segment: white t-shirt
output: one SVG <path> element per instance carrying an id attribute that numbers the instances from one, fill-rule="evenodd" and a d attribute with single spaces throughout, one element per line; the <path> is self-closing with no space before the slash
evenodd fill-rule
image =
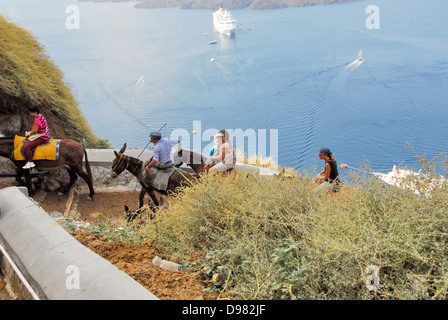
<path id="1" fill-rule="evenodd" d="M 233 162 L 233 148 L 230 142 L 226 142 L 222 145 L 221 149 L 223 146 L 225 149 L 225 157 L 223 161 L 224 164 L 232 164 Z"/>

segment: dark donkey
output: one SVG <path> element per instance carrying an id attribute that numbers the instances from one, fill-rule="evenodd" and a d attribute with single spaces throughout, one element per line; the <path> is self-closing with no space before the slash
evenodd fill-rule
<path id="1" fill-rule="evenodd" d="M 70 180 L 69 184 L 61 189 L 62 193 L 68 192 L 77 179 L 77 175 L 83 178 L 89 187 L 89 194 L 88 199 L 93 199 L 94 193 L 92 175 L 85 148 L 79 143 L 73 140 L 67 139 L 60 139 L 59 156 L 58 160 L 34 160 L 37 169 L 44 171 L 53 171 L 60 168 L 66 168 L 70 176 Z M 34 193 L 30 175 L 30 170 L 21 168 L 27 161 L 18 161 L 14 160 L 12 155 L 15 147 L 14 144 L 14 137 L 0 138 L 0 156 L 11 159 L 18 168 L 18 172 L 16 178 L 18 182 L 22 183 L 21 176 L 25 176 L 26 183 L 25 184 L 28 189 L 30 194 Z M 86 172 L 83 169 L 83 157 L 85 156 Z"/>
<path id="2" fill-rule="evenodd" d="M 207 157 L 195 152 L 187 150 L 182 148 L 180 141 L 179 140 L 177 150 L 174 154 L 173 161 L 176 167 L 180 167 L 184 163 L 191 167 L 199 178 L 200 173 L 206 173 L 205 166 L 205 162 L 207 161 Z"/>
<path id="3" fill-rule="evenodd" d="M 174 155 L 174 165 L 179 168 L 184 163 L 191 167 L 195 172 L 199 179 L 200 173 L 208 173 L 206 169 L 206 163 L 208 158 L 196 152 L 188 150 L 182 148 L 180 141 L 178 141 L 178 148 Z M 234 180 L 236 177 L 236 171 L 234 167 L 225 171 L 220 175 L 223 177 L 228 177 L 231 172 L 234 172 Z M 216 164 L 212 162 L 208 169 L 209 169 Z"/>
<path id="4" fill-rule="evenodd" d="M 126 169 L 137 178 L 142 188 L 139 197 L 139 208 L 143 207 L 143 201 L 146 193 L 150 196 L 155 206 L 160 206 L 159 200 L 156 198 L 153 186 L 146 187 L 143 181 L 143 161 L 133 157 L 125 155 L 124 153 L 126 149 L 126 142 L 119 152 L 114 151 L 115 157 L 112 164 L 112 171 L 114 176 L 118 175 Z M 175 192 L 177 188 L 183 185 L 192 185 L 196 181 L 194 177 L 188 173 L 175 170 L 169 179 L 166 193 Z M 159 192 L 165 193 L 163 190 Z"/>

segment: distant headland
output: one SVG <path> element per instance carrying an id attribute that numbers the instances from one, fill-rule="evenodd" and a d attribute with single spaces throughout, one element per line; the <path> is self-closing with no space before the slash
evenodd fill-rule
<path id="1" fill-rule="evenodd" d="M 273 9 L 292 7 L 297 7 L 327 4 L 346 2 L 358 1 L 360 0 L 77 0 L 80 2 L 131 2 L 129 1 L 139 2 L 134 6 L 137 8 L 158 8 L 179 7 L 183 9 L 193 9 L 198 8 L 215 10 L 220 6 L 222 6 L 227 9 L 232 9 L 247 8 L 256 10 Z"/>

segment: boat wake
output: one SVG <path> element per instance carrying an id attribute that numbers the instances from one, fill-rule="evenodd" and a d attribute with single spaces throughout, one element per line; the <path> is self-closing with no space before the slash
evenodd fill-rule
<path id="1" fill-rule="evenodd" d="M 346 69 L 355 69 L 359 67 L 365 61 L 363 57 L 362 56 L 362 50 L 360 50 L 358 54 L 358 58 L 346 66 Z"/>
<path id="2" fill-rule="evenodd" d="M 326 73 L 342 67 L 346 65 L 348 63 L 346 62 L 341 64 L 331 67 L 328 68 L 309 75 L 297 81 L 295 81 L 291 83 L 287 86 L 281 90 L 277 91 L 275 95 L 277 96 L 281 94 L 283 94 L 289 91 L 295 87 L 299 85 L 303 82 L 309 81 L 309 80 Z"/>
<path id="3" fill-rule="evenodd" d="M 143 87 L 145 81 L 145 77 L 143 76 L 141 76 L 137 82 L 136 84 L 136 88 L 140 88 Z"/>
<path id="4" fill-rule="evenodd" d="M 330 143 L 337 140 L 332 133 L 339 128 L 340 122 L 345 120 L 339 118 L 338 114 L 342 114 L 353 111 L 347 109 L 346 102 L 365 91 L 365 81 L 350 81 L 351 78 L 360 76 L 358 67 L 364 62 L 360 52 L 358 59 L 352 62 L 348 61 L 311 74 L 290 84 L 277 92 L 274 97 L 276 108 L 274 113 L 265 118 L 270 120 L 264 126 L 271 128 L 282 128 L 282 133 L 289 137 L 284 141 L 279 141 L 289 147 L 283 152 L 284 158 L 294 159 L 296 169 L 304 165 L 315 147 L 321 143 L 322 133 L 328 133 L 325 143 Z M 366 74 L 362 73 L 361 78 L 365 78 Z"/>

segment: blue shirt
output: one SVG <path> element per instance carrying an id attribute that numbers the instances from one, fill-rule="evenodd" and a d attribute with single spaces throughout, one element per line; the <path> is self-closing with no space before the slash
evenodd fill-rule
<path id="1" fill-rule="evenodd" d="M 171 144 L 169 139 L 167 138 L 163 138 L 161 139 L 155 143 L 153 150 L 153 160 L 155 160 L 163 164 L 164 164 L 170 161 L 173 161 L 171 150 Z"/>

